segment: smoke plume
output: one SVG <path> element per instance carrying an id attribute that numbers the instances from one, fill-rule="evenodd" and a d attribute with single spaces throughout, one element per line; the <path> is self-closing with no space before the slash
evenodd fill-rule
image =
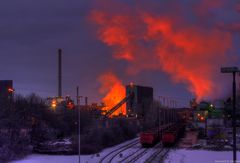
<path id="1" fill-rule="evenodd" d="M 92 10 L 90 14 L 90 18 L 97 28 L 97 35 L 99 39 L 113 50 L 113 58 L 120 60 L 125 60 L 130 64 L 125 71 L 130 75 L 136 74 L 144 70 L 158 70 L 163 71 L 170 75 L 173 81 L 177 83 L 186 83 L 189 91 L 196 96 L 198 100 L 205 98 L 213 98 L 217 97 L 223 93 L 221 88 L 224 87 L 224 82 L 221 82 L 220 71 L 220 67 L 234 63 L 237 57 L 232 55 L 233 49 L 233 32 L 220 27 L 218 17 L 214 11 L 223 10 L 225 5 L 226 1 L 209 1 L 205 0 L 203 1 L 190 2 L 184 6 L 180 1 L 163 2 L 153 5 L 158 2 L 146 3 L 141 3 L 134 5 L 127 3 L 121 3 L 117 4 L 112 1 L 106 1 L 104 6 L 99 6 Z M 237 14 L 239 11 L 239 5 L 234 7 Z M 121 5 L 121 9 L 111 9 Z M 226 26 L 225 22 L 220 23 Z"/>

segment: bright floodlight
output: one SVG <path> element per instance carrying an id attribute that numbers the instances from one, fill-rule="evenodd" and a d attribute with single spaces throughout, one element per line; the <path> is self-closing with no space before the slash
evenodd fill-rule
<path id="1" fill-rule="evenodd" d="M 222 73 L 228 73 L 239 72 L 239 71 L 238 67 L 222 67 L 221 70 Z"/>

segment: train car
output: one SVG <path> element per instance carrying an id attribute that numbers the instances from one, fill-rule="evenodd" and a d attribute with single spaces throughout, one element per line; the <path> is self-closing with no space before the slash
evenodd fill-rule
<path id="1" fill-rule="evenodd" d="M 167 131 L 163 134 L 162 141 L 164 146 L 173 145 L 174 145 L 176 141 L 177 133 L 176 131 Z"/>
<path id="2" fill-rule="evenodd" d="M 159 141 L 163 140 L 162 139 L 162 137 L 163 133 L 174 125 L 173 123 L 171 123 L 164 125 L 160 126 L 159 131 Z"/>
<path id="3" fill-rule="evenodd" d="M 144 132 L 143 131 L 140 135 L 140 143 L 141 143 L 143 147 L 150 147 L 155 145 L 159 140 L 159 136 L 158 129 L 154 129 Z"/>
<path id="4" fill-rule="evenodd" d="M 166 130 L 172 126 L 174 124 L 170 123 L 169 124 L 163 125 L 158 128 L 154 128 L 154 129 L 143 132 L 140 135 L 140 143 L 141 143 L 143 147 L 149 147 L 153 146 L 157 143 L 162 140 L 162 135 L 164 132 Z"/>
<path id="5" fill-rule="evenodd" d="M 164 146 L 172 146 L 176 144 L 177 140 L 181 137 L 184 132 L 184 126 L 186 125 L 182 124 L 177 124 L 179 125 L 175 125 L 167 130 L 163 132 L 162 138 L 162 142 Z"/>

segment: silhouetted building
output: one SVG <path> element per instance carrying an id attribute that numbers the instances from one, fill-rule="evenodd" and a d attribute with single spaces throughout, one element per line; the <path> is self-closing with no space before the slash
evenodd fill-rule
<path id="1" fill-rule="evenodd" d="M 133 93 L 133 97 L 129 100 L 128 100 L 126 104 L 127 110 L 127 115 L 129 116 L 144 117 L 146 113 L 151 105 L 153 101 L 153 88 L 149 87 L 139 86 L 131 84 L 126 86 L 126 97 L 127 97 Z"/>

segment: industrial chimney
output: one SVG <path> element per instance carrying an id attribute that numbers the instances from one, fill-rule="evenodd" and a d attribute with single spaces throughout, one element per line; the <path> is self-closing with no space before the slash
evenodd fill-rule
<path id="1" fill-rule="evenodd" d="M 62 96 L 62 49 L 58 49 L 58 97 L 61 98 Z"/>

